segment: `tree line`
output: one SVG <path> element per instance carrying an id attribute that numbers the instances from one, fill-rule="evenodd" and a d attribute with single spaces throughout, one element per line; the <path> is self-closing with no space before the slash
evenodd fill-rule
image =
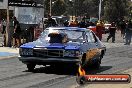
<path id="1" fill-rule="evenodd" d="M 80 16 L 84 16 L 84 15 L 88 17 L 98 17 L 99 6 L 100 0 L 52 0 L 52 7 L 51 5 L 52 11 L 52 15 L 60 16 L 61 15 L 70 16 L 68 15 Z M 101 19 L 103 19 L 109 21 L 116 21 L 120 19 L 131 18 L 132 18 L 132 4 L 131 0 L 102 0 L 102 6 L 101 15 Z M 45 14 L 48 14 L 49 12 L 50 4 L 50 0 L 45 0 L 44 4 L 45 8 Z"/>

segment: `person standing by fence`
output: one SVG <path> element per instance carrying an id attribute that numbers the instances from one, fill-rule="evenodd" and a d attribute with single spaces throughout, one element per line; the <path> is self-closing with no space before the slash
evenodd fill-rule
<path id="1" fill-rule="evenodd" d="M 123 37 L 124 39 L 125 35 L 126 23 L 124 20 L 121 20 L 120 24 L 119 22 L 119 26 L 121 33 L 121 37 Z"/>
<path id="2" fill-rule="evenodd" d="M 2 24 L 2 28 L 3 26 L 2 31 L 2 32 L 0 33 L 5 34 L 6 30 L 6 22 L 3 18 Z"/>
<path id="3" fill-rule="evenodd" d="M 115 22 L 112 22 L 110 27 L 109 28 L 109 35 L 107 39 L 107 43 L 111 37 L 112 39 L 112 43 L 115 43 L 115 33 L 117 28 L 116 27 Z"/>
<path id="4" fill-rule="evenodd" d="M 96 34 L 101 42 L 102 38 L 102 34 L 104 33 L 104 28 L 105 30 L 104 25 L 105 24 L 101 21 L 99 21 L 96 26 Z"/>
<path id="5" fill-rule="evenodd" d="M 48 19 L 45 21 L 46 25 L 46 29 L 48 27 L 52 27 L 57 26 L 57 24 L 55 20 L 49 15 L 48 14 Z"/>
<path id="6" fill-rule="evenodd" d="M 20 39 L 21 30 L 20 25 L 17 19 L 15 18 L 17 17 L 13 17 L 14 21 L 14 27 L 13 40 L 13 47 L 19 47 L 21 43 L 21 37 Z"/>
<path id="7" fill-rule="evenodd" d="M 123 45 L 130 45 L 132 36 L 132 24 L 131 19 L 128 23 L 125 31 L 126 35 L 125 34 L 126 43 Z"/>

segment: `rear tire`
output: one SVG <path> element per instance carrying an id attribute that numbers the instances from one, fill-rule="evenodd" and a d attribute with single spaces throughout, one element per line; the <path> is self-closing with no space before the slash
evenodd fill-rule
<path id="1" fill-rule="evenodd" d="M 28 71 L 33 72 L 36 65 L 34 64 L 27 64 Z"/>
<path id="2" fill-rule="evenodd" d="M 95 69 L 99 69 L 101 65 L 100 66 L 102 57 L 101 55 L 94 64 L 93 62 L 93 66 Z"/>
<path id="3" fill-rule="evenodd" d="M 98 60 L 95 64 L 94 62 L 94 67 L 95 69 L 99 69 L 100 67 L 100 62 Z"/>

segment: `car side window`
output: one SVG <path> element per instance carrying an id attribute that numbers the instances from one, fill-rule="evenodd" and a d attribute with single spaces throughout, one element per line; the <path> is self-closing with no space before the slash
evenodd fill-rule
<path id="1" fill-rule="evenodd" d="M 86 33 L 87 39 L 87 41 L 91 43 L 95 43 L 96 41 L 94 36 L 92 32 L 88 32 Z"/>

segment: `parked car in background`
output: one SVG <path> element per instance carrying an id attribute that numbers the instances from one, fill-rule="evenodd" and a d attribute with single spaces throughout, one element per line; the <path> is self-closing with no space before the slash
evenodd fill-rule
<path id="1" fill-rule="evenodd" d="M 36 65 L 49 65 L 54 66 L 59 65 L 60 67 L 64 65 L 64 64 L 67 66 L 76 65 L 80 65 L 85 68 L 87 68 L 87 66 L 91 65 L 97 68 L 99 68 L 101 63 L 101 61 L 105 53 L 106 49 L 105 45 L 101 42 L 95 34 L 90 30 L 85 28 L 71 27 L 48 27 L 50 28 L 46 28 L 39 38 L 35 41 L 24 44 L 20 46 L 19 53 L 20 54 L 19 59 L 21 61 L 25 64 L 26 64 L 29 71 L 33 71 Z"/>

